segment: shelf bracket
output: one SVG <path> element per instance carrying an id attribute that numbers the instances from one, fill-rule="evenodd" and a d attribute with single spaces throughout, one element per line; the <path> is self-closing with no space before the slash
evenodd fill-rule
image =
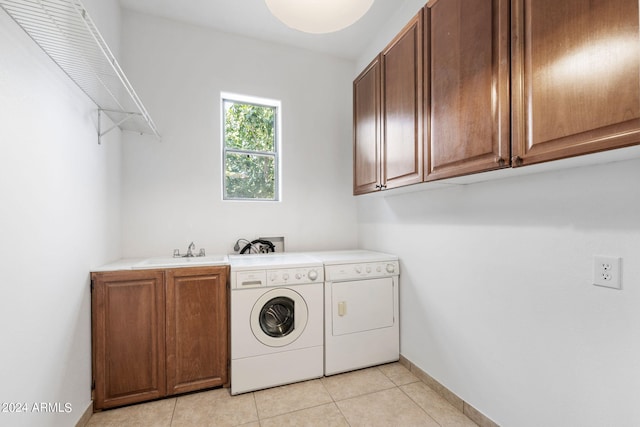
<path id="1" fill-rule="evenodd" d="M 119 128 L 121 124 L 135 117 L 141 116 L 141 113 L 127 112 L 110 110 L 100 109 L 98 111 L 98 144 L 101 145 L 102 139 L 103 136 L 111 131 L 116 128 Z M 103 131 L 102 129 L 103 123 L 102 116 L 103 112 L 108 112 L 120 114 L 124 114 L 124 117 L 118 121 L 113 121 L 112 125 Z"/>
<path id="2" fill-rule="evenodd" d="M 100 115 L 104 112 L 116 126 L 103 130 L 102 123 L 98 123 L 98 143 L 101 143 L 101 138 L 115 127 L 131 131 L 155 135 L 159 140 L 160 136 L 146 109 L 82 3 L 82 0 L 0 0 L 0 9 L 7 13 L 26 33 L 97 106 Z M 105 119 L 98 117 L 99 122 Z"/>

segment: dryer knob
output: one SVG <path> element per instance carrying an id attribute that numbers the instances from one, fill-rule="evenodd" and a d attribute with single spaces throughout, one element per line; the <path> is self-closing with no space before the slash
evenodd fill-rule
<path id="1" fill-rule="evenodd" d="M 389 273 L 394 273 L 395 269 L 395 266 L 393 264 L 389 263 L 386 267 L 386 271 Z"/>
<path id="2" fill-rule="evenodd" d="M 284 273 L 282 277 L 283 277 L 283 281 L 284 279 L 285 281 L 289 279 L 289 275 L 288 273 Z"/>
<path id="3" fill-rule="evenodd" d="M 355 266 L 355 268 L 354 269 L 357 274 L 360 274 L 362 271 L 362 267 L 360 266 Z"/>
<path id="4" fill-rule="evenodd" d="M 297 273 L 295 276 L 296 279 L 299 280 L 303 277 L 302 276 L 300 273 Z"/>
<path id="5" fill-rule="evenodd" d="M 277 273 L 271 273 L 270 275 L 270 279 L 271 281 L 275 281 L 277 278 Z"/>
<path id="6" fill-rule="evenodd" d="M 308 277 L 311 281 L 315 281 L 318 277 L 318 274 L 316 270 L 310 270 L 308 273 Z"/>

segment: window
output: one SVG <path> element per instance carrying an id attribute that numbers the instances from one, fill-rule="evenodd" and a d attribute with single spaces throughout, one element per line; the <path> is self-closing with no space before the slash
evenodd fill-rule
<path id="1" fill-rule="evenodd" d="M 251 200 L 274 201 L 279 200 L 279 126 L 280 103 L 276 101 L 233 95 L 222 93 L 223 147 L 223 200 Z"/>

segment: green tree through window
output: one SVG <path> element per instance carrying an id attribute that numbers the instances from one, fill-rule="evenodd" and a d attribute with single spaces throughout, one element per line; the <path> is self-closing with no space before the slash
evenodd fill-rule
<path id="1" fill-rule="evenodd" d="M 278 105 L 274 101 L 271 106 L 258 103 L 246 102 L 223 96 L 223 114 L 224 130 L 223 134 L 224 152 L 224 200 L 278 200 L 278 146 L 277 141 Z"/>

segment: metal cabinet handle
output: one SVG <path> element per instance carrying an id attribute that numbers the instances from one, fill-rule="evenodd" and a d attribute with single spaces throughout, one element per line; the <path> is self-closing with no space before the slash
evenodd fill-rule
<path id="1" fill-rule="evenodd" d="M 513 166 L 521 166 L 523 161 L 521 157 L 519 156 L 513 156 L 511 160 Z"/>

